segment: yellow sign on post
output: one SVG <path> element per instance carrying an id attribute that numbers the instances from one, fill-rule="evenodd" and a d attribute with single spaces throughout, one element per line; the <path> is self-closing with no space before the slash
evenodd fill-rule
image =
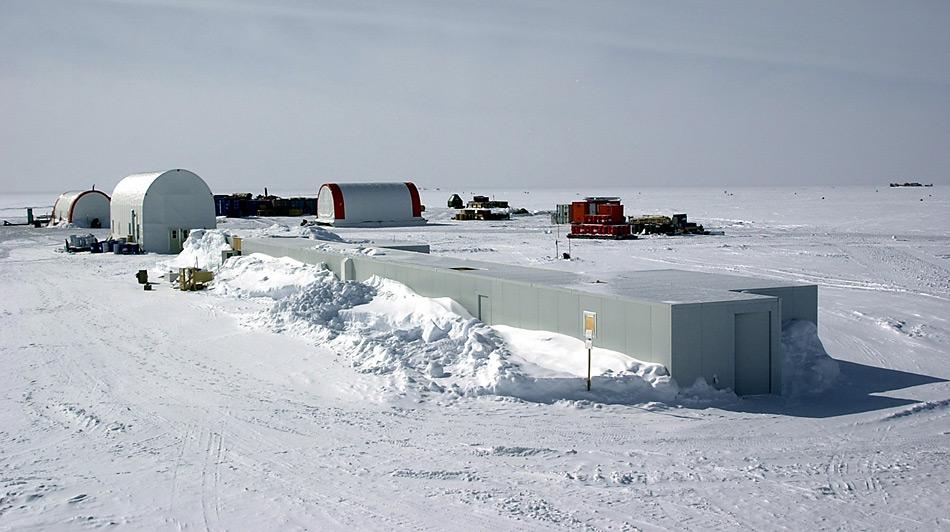
<path id="1" fill-rule="evenodd" d="M 587 390 L 590 391 L 592 378 L 591 374 L 592 358 L 591 351 L 592 353 L 593 340 L 596 334 L 596 313 L 591 311 L 583 311 L 583 322 L 585 342 L 588 353 L 588 367 Z"/>
<path id="2" fill-rule="evenodd" d="M 596 333 L 596 313 L 589 311 L 584 311 L 583 314 L 584 329 L 585 333 L 585 338 L 593 338 Z"/>

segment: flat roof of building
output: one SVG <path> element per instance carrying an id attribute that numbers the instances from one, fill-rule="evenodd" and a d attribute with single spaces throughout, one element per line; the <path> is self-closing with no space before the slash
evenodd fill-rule
<path id="1" fill-rule="evenodd" d="M 366 257 L 378 261 L 443 270 L 454 270 L 460 274 L 475 277 L 504 280 L 533 285 L 556 287 L 595 294 L 610 295 L 643 302 L 670 304 L 688 304 L 761 299 L 770 297 L 740 291 L 750 290 L 813 286 L 808 284 L 790 281 L 770 280 L 744 276 L 671 269 L 626 271 L 619 274 L 600 277 L 566 271 L 444 256 L 393 249 L 384 249 L 372 244 L 352 244 L 288 238 L 266 239 L 245 239 L 244 242 L 262 241 L 290 249 L 307 249 Z"/>

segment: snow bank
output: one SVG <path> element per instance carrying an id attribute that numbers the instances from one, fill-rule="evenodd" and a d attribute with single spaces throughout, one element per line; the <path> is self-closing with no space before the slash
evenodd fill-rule
<path id="1" fill-rule="evenodd" d="M 222 264 L 221 252 L 232 249 L 227 240 L 229 232 L 215 229 L 196 229 L 191 231 L 184 243 L 182 252 L 174 258 L 168 261 L 163 261 L 159 263 L 161 270 L 166 271 L 177 268 L 196 267 L 208 270 L 216 269 Z"/>
<path id="2" fill-rule="evenodd" d="M 419 296 L 400 283 L 380 278 L 373 278 L 364 283 L 340 281 L 334 277 L 324 279 L 277 303 L 262 320 L 278 330 L 289 330 L 328 345 L 350 361 L 359 372 L 395 377 L 389 381 L 396 390 L 403 391 L 413 387 L 441 392 L 447 387 L 458 394 L 474 393 L 477 389 L 491 386 L 494 375 L 510 366 L 504 359 L 502 342 L 488 327 L 473 319 L 451 300 L 426 298 Z"/>
<path id="3" fill-rule="evenodd" d="M 617 403 L 637 403 L 674 400 L 680 391 L 662 365 L 639 362 L 616 352 L 596 348 L 593 354 L 593 392 L 586 392 L 586 352 L 582 341 L 562 335 L 500 326 L 493 328 L 472 317 L 464 308 L 449 298 L 424 298 L 398 282 L 376 277 L 365 282 L 341 281 L 323 267 L 305 264 L 291 259 L 254 255 L 231 258 L 220 268 L 210 291 L 233 297 L 261 297 L 275 300 L 265 311 L 248 321 L 279 331 L 297 334 L 337 351 L 358 372 L 380 376 L 384 395 L 422 394 L 435 393 L 452 397 L 494 394 L 541 402 L 552 402 L 565 399 Z"/>
<path id="4" fill-rule="evenodd" d="M 332 278 L 333 274 L 321 265 L 310 265 L 286 257 L 276 258 L 261 254 L 252 255 L 231 257 L 218 271 L 210 289 L 217 294 L 241 298 L 263 297 L 277 300 L 282 299 L 313 284 L 326 281 L 328 277 Z"/>
<path id="5" fill-rule="evenodd" d="M 829 356 L 825 350 L 818 335 L 817 326 L 810 321 L 798 320 L 783 321 L 782 336 L 782 346 L 784 354 L 784 362 L 782 370 L 782 392 L 784 396 L 793 397 L 817 394 L 829 390 L 834 384 L 840 372 L 838 362 Z"/>
<path id="6" fill-rule="evenodd" d="M 525 330 L 503 325 L 491 326 L 512 349 L 523 363 L 546 368 L 555 373 L 586 377 L 587 373 L 587 353 L 584 341 L 568 336 L 541 330 Z M 591 361 L 593 374 L 598 375 L 608 373 L 618 374 L 626 372 L 638 373 L 652 381 L 668 377 L 665 367 L 660 364 L 637 361 L 622 353 L 598 347 L 593 347 Z"/>
<path id="7" fill-rule="evenodd" d="M 511 351 L 511 359 L 519 368 L 523 377 L 505 382 L 503 386 L 514 385 L 520 389 L 518 394 L 508 394 L 539 400 L 553 396 L 578 399 L 590 399 L 577 394 L 579 378 L 586 394 L 586 383 L 588 358 L 584 341 L 565 335 L 545 331 L 527 330 L 501 325 L 492 326 Z M 676 398 L 678 390 L 663 365 L 639 361 L 619 352 L 594 347 L 591 354 L 592 389 L 598 397 L 614 399 L 608 402 L 641 402 L 636 399 L 649 396 L 653 400 L 670 401 Z"/>

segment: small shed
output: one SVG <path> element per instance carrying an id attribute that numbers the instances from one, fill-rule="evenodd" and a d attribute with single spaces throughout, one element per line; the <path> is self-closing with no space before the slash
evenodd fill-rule
<path id="1" fill-rule="evenodd" d="M 100 228 L 110 220 L 110 197 L 103 192 L 92 189 L 81 191 L 67 191 L 60 195 L 54 204 L 52 213 L 51 224 L 70 223 L 77 227 L 88 228 Z"/>
<path id="2" fill-rule="evenodd" d="M 130 175 L 118 183 L 113 191 L 111 205 L 111 230 L 114 238 L 126 238 L 130 241 L 139 243 L 141 250 L 158 253 L 179 253 L 191 229 L 216 229 L 216 220 L 213 196 L 209 187 L 198 175 L 182 168 L 165 171 Z"/>
<path id="3" fill-rule="evenodd" d="M 386 183 L 324 183 L 319 190 L 317 204 L 317 223 L 339 227 L 388 227 L 421 225 L 427 222 L 422 216 L 423 208 L 418 190 L 412 182 L 388 182 Z"/>

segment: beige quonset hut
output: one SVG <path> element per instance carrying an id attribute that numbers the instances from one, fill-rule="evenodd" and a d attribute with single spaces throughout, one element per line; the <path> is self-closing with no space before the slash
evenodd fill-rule
<path id="1" fill-rule="evenodd" d="M 110 197 L 103 192 L 91 188 L 91 190 L 65 192 L 59 196 L 54 204 L 51 220 L 51 224 L 70 223 L 77 227 L 88 228 L 100 228 L 107 224 L 110 218 Z"/>
<path id="2" fill-rule="evenodd" d="M 781 393 L 782 359 L 781 320 L 806 320 L 817 323 L 817 286 L 813 285 L 674 270 L 636 271 L 609 278 L 598 279 L 574 273 L 459 259 L 394 250 L 371 256 L 353 252 L 352 245 L 323 243 L 318 249 L 313 242 L 296 239 L 247 239 L 242 242 L 243 254 L 262 253 L 276 257 L 285 256 L 309 263 L 324 263 L 343 280 L 363 280 L 376 275 L 399 281 L 425 297 L 451 297 L 484 322 L 538 330 L 548 330 L 584 339 L 582 320 L 585 311 L 597 313 L 594 345 L 621 352 L 637 359 L 664 364 L 678 382 L 687 386 L 700 377 L 719 388 L 733 388 L 739 395 Z"/>
<path id="3" fill-rule="evenodd" d="M 212 229 L 216 227 L 216 220 L 213 196 L 207 184 L 197 175 L 187 170 L 175 169 L 166 171 L 130 175 L 119 182 L 113 191 L 111 205 L 111 230 L 114 238 L 126 238 L 130 241 L 139 243 L 141 250 L 158 253 L 179 253 L 191 229 Z"/>
<path id="4" fill-rule="evenodd" d="M 326 183 L 321 186 L 318 193 L 318 223 L 338 227 L 388 227 L 421 225 L 427 222 L 422 216 L 423 209 L 418 190 L 412 182 L 394 182 L 392 183 Z"/>

